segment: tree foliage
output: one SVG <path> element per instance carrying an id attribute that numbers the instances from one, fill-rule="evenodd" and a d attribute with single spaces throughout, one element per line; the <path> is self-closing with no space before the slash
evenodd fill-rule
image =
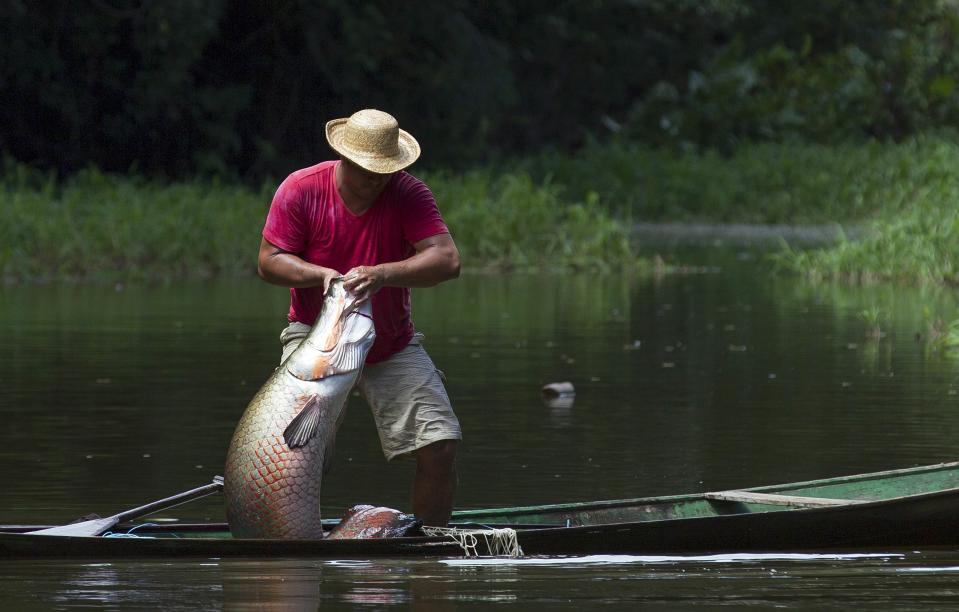
<path id="1" fill-rule="evenodd" d="M 959 117 L 959 99 L 955 94 L 959 51 L 955 39 L 959 31 L 959 12 L 955 0 L 825 0 L 809 3 L 750 0 L 729 30 L 730 39 L 699 58 L 699 65 L 659 81 L 633 106 L 629 122 L 632 133 L 652 142 L 730 149 L 743 140 L 777 140 L 799 138 L 816 142 L 833 142 L 865 138 L 893 139 L 954 124 Z"/>
<path id="2" fill-rule="evenodd" d="M 893 138 L 953 124 L 959 116 L 956 93 L 958 12 L 954 0 L 826 0 L 782 3 L 777 0 L 490 0 L 480 3 L 452 0 L 340 2 L 332 0 L 277 0 L 268 3 L 215 0 L 6 0 L 0 8 L 0 152 L 20 161 L 66 173 L 88 165 L 171 176 L 201 173 L 250 177 L 277 174 L 329 155 L 323 135 L 324 122 L 368 106 L 391 111 L 423 144 L 426 164 L 454 167 L 549 146 L 568 149 L 580 146 L 592 134 L 619 133 L 657 145 L 727 149 L 744 140 Z"/>

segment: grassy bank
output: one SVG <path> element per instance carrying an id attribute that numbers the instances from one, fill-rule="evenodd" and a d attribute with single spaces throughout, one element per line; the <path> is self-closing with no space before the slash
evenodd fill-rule
<path id="1" fill-rule="evenodd" d="M 885 147 L 896 153 L 887 155 L 887 171 L 881 183 L 876 168 L 867 168 L 865 174 L 875 186 L 873 193 L 875 211 L 859 220 L 866 221 L 866 230 L 858 240 L 844 240 L 829 247 L 808 251 L 786 249 L 775 258 L 782 268 L 816 279 L 840 279 L 862 282 L 894 280 L 917 284 L 959 284 L 959 206 L 959 144 L 946 141 L 921 140 Z M 865 198 L 857 197 L 850 207 Z"/>
<path id="2" fill-rule="evenodd" d="M 959 212 L 959 140 L 922 136 L 902 143 L 867 143 L 830 146 L 807 144 L 757 144 L 743 146 L 728 158 L 712 153 L 677 155 L 632 144 L 592 145 L 577 156 L 544 155 L 525 164 L 534 176 L 552 176 L 555 182 L 565 184 L 571 197 L 585 197 L 589 189 L 596 189 L 608 210 L 645 220 L 807 224 L 838 223 L 865 226 L 862 238 L 811 251 L 785 249 L 776 259 L 781 268 L 817 279 L 840 278 L 858 281 L 896 280 L 917 283 L 959 284 Z"/>
<path id="3" fill-rule="evenodd" d="M 765 144 L 745 145 L 728 158 L 711 153 L 681 155 L 628 143 L 592 144 L 575 155 L 548 154 L 461 174 L 427 173 L 424 177 L 433 189 L 469 269 L 608 270 L 640 265 L 629 231 L 635 221 L 680 221 L 866 224 L 866 238 L 815 251 L 786 251 L 777 258 L 781 267 L 817 278 L 900 279 L 950 283 L 959 281 L 953 258 L 959 250 L 959 144 L 947 139 L 921 138 L 898 144 L 870 143 L 854 145 Z M 16 280 L 64 278 L 144 278 L 252 274 L 258 237 L 275 184 L 258 189 L 206 180 L 162 185 L 136 177 L 108 176 L 92 169 L 60 182 L 10 163 L 0 178 L 0 276 Z"/>
<path id="4" fill-rule="evenodd" d="M 163 185 L 138 179 L 107 176 L 94 170 L 84 172 L 60 184 L 51 179 L 42 180 L 21 168 L 7 175 L 0 196 L 0 269 L 5 280 L 33 281 L 65 278 L 129 279 L 251 273 L 268 195 L 241 187 L 198 182 Z"/>
<path id="5" fill-rule="evenodd" d="M 816 280 L 839 279 L 857 282 L 900 281 L 912 284 L 959 284 L 959 213 L 955 210 L 959 197 L 959 179 L 916 188 L 913 207 L 886 214 L 880 219 L 872 222 L 863 237 L 854 241 L 842 241 L 835 245 L 810 251 L 787 249 L 775 256 L 775 261 L 783 269 L 799 273 Z"/>
<path id="6" fill-rule="evenodd" d="M 473 171 L 462 176 L 438 175 L 424 177 L 433 189 L 445 217 L 465 258 L 478 267 L 533 269 L 581 269 L 603 271 L 640 264 L 630 237 L 630 222 L 615 217 L 603 207 L 597 194 L 589 192 L 581 197 L 566 198 L 566 190 L 548 180 L 535 182 L 523 170 L 498 175 L 488 171 Z"/>
<path id="7" fill-rule="evenodd" d="M 628 212 L 633 218 L 649 221 L 690 221 L 804 224 L 861 222 L 910 207 L 922 186 L 950 180 L 959 168 L 959 143 L 935 138 L 920 138 L 897 144 L 872 142 L 828 146 L 804 143 L 780 144 L 744 144 L 729 157 L 710 152 L 681 154 L 631 143 L 591 144 L 576 155 L 547 154 L 518 163 L 536 178 L 550 177 L 553 182 L 564 185 L 570 198 L 582 198 L 594 190 L 611 212 Z"/>
<path id="8" fill-rule="evenodd" d="M 91 169 L 62 182 L 9 163 L 0 186 L 0 277 L 10 281 L 37 281 L 68 278 L 101 280 L 253 275 L 260 234 L 275 184 L 258 190 L 206 181 L 162 184 L 135 177 L 108 176 Z M 429 177 L 468 268 L 571 269 L 601 270 L 638 264 L 625 224 L 614 221 L 593 196 L 580 201 L 561 198 L 560 189 L 548 183 L 535 183 L 522 171 L 498 177 L 483 171 L 460 176 L 438 175 Z"/>

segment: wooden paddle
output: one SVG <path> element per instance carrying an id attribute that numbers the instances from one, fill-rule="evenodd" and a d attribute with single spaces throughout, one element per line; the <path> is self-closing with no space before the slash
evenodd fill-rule
<path id="1" fill-rule="evenodd" d="M 104 518 L 99 518 L 65 525 L 26 532 L 35 535 L 70 536 L 97 536 L 101 535 L 119 523 L 131 520 L 174 507 L 183 503 L 209 495 L 223 490 L 223 476 L 216 476 L 211 483 L 144 505 Z"/>

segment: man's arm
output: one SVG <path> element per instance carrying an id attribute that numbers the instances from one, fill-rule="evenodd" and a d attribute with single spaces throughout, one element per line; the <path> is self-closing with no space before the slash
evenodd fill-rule
<path id="1" fill-rule="evenodd" d="M 298 256 L 282 249 L 262 238 L 258 256 L 258 274 L 264 280 L 270 283 L 287 287 L 300 288 L 322 286 L 325 294 L 331 280 L 339 275 L 338 271 L 308 263 Z"/>
<path id="2" fill-rule="evenodd" d="M 460 270 L 459 253 L 449 232 L 435 235 L 414 243 L 415 254 L 405 260 L 380 264 L 373 266 L 361 266 L 354 268 L 347 273 L 345 287 L 365 300 L 384 286 L 397 287 L 429 287 L 459 276 Z"/>

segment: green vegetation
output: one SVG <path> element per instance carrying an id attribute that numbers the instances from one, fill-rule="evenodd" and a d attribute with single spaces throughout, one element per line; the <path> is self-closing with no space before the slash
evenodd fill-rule
<path id="1" fill-rule="evenodd" d="M 254 263 L 259 227 L 270 197 L 265 193 L 257 194 L 243 187 L 197 182 L 163 185 L 136 178 L 121 178 L 90 169 L 79 173 L 61 184 L 20 168 L 8 172 L 0 196 L 0 272 L 5 279 L 38 280 L 58 278 L 139 278 L 231 274 L 249 270 Z"/>
<path id="2" fill-rule="evenodd" d="M 809 253 L 787 250 L 776 259 L 781 267 L 817 278 L 894 279 L 956 284 L 956 214 L 959 106 L 959 4 L 954 0 L 854 0 L 819 2 L 768 0 L 613 0 L 598 2 L 338 2 L 331 0 L 284 0 L 275 3 L 157 2 L 126 9 L 116 2 L 58 3 L 53 11 L 13 0 L 0 23 L 5 62 L 0 63 L 0 156 L 69 178 L 54 179 L 11 164 L 0 179 L 0 274 L 8 278 L 246 274 L 275 178 L 324 152 L 323 122 L 367 106 L 389 110 L 422 142 L 424 155 L 416 171 L 427 173 L 467 261 L 473 267 L 609 269 L 637 262 L 628 229 L 633 220 L 867 224 L 866 237 Z"/>
<path id="3" fill-rule="evenodd" d="M 878 339 L 884 336 L 885 332 L 882 331 L 882 327 L 886 324 L 888 314 L 879 307 L 875 306 L 859 311 L 859 318 L 866 324 L 867 328 L 865 334 L 867 338 Z"/>
<path id="4" fill-rule="evenodd" d="M 257 191 L 241 186 L 199 181 L 168 184 L 107 175 L 95 170 L 82 171 L 63 183 L 16 165 L 9 165 L 0 190 L 0 278 L 31 281 L 62 278 L 131 279 L 253 274 L 257 245 L 274 186 L 266 186 Z M 639 264 L 629 240 L 628 230 L 599 206 L 595 195 L 580 201 L 563 199 L 559 187 L 546 183 L 535 183 L 522 171 L 495 178 L 488 173 L 476 172 L 463 176 L 437 175 L 429 178 L 468 268 L 605 269 Z"/>
<path id="5" fill-rule="evenodd" d="M 603 145 L 592 143 L 577 155 L 547 154 L 524 163 L 531 172 L 567 186 L 567 192 L 576 199 L 595 191 L 606 208 L 618 216 L 644 220 L 814 224 L 837 223 L 863 227 L 862 237 L 815 250 L 785 249 L 774 258 L 779 268 L 818 279 L 838 278 L 863 282 L 891 280 L 919 283 L 959 284 L 959 143 L 952 137 L 918 136 L 897 143 L 872 141 L 858 144 L 762 143 L 742 145 L 726 157 L 711 151 L 680 154 L 624 142 Z"/>
<path id="6" fill-rule="evenodd" d="M 776 259 L 784 268 L 804 274 L 814 279 L 839 278 L 863 282 L 890 280 L 925 283 L 959 284 L 959 262 L 955 259 L 959 249 L 959 170 L 959 145 L 953 142 L 920 140 L 895 147 L 901 153 L 884 160 L 876 168 L 885 168 L 885 172 L 873 175 L 874 183 L 866 181 L 870 188 L 857 188 L 847 205 L 851 207 L 861 202 L 877 207 L 865 234 L 857 240 L 846 240 L 826 248 L 810 251 L 786 250 Z"/>
<path id="7" fill-rule="evenodd" d="M 424 163 L 436 167 L 474 167 L 505 155 L 529 155 L 548 145 L 573 152 L 592 134 L 615 135 L 683 152 L 713 148 L 729 154 L 745 143 L 803 141 L 826 143 L 903 137 L 952 125 L 959 120 L 957 85 L 959 18 L 955 0 L 836 0 L 813 2 L 770 0 L 625 0 L 546 2 L 421 0 L 417 2 L 309 0 L 248 3 L 219 0 L 127 3 L 116 1 L 35 3 L 7 0 L 0 26 L 4 62 L 0 62 L 0 152 L 35 166 L 71 173 L 90 164 L 114 172 L 136 171 L 165 178 L 213 175 L 259 181 L 316 156 L 325 120 L 371 106 L 392 112 L 423 143 Z"/>
<path id="8" fill-rule="evenodd" d="M 835 278 L 863 282 L 890 280 L 918 283 L 939 283 L 953 285 L 959 283 L 959 271 L 955 257 L 959 250 L 959 215 L 955 209 L 959 192 L 954 184 L 949 186 L 952 197 L 939 191 L 942 186 L 915 186 L 915 208 L 885 214 L 882 219 L 871 224 L 869 232 L 858 240 L 845 240 L 831 247 L 810 251 L 787 250 L 778 257 L 778 261 L 784 268 L 804 274 L 813 279 Z"/>
<path id="9" fill-rule="evenodd" d="M 942 316 L 934 316 L 930 307 L 924 305 L 922 316 L 924 330 L 916 333 L 917 340 L 927 342 L 929 346 L 937 350 L 952 351 L 959 347 L 959 318 L 946 323 Z"/>
<path id="10" fill-rule="evenodd" d="M 565 186 L 570 198 L 579 199 L 598 193 L 601 203 L 617 217 L 648 221 L 692 221 L 754 223 L 811 224 L 834 223 L 862 227 L 861 237 L 816 250 L 785 250 L 774 258 L 781 269 L 801 273 L 815 279 L 839 278 L 863 282 L 887 280 L 959 284 L 959 176 L 959 141 L 952 137 L 918 136 L 899 143 L 871 141 L 857 144 L 761 143 L 742 145 L 727 156 L 712 151 L 680 153 L 631 143 L 590 144 L 575 156 L 551 153 L 518 163 L 537 177 L 544 177 Z"/>
<path id="11" fill-rule="evenodd" d="M 595 191 L 609 210 L 646 221 L 691 221 L 804 224 L 859 222 L 913 207 L 919 201 L 927 198 L 926 187 L 954 181 L 959 162 L 959 141 L 921 137 L 898 143 L 867 142 L 859 144 L 761 143 L 741 146 L 728 156 L 711 151 L 681 154 L 631 143 L 591 144 L 575 155 L 548 154 L 520 163 L 538 177 L 551 177 L 554 182 L 566 186 L 570 196 L 579 199 Z"/>
<path id="12" fill-rule="evenodd" d="M 863 281 L 893 279 L 940 283 L 959 283 L 955 254 L 959 248 L 959 143 L 945 138 L 919 137 L 898 144 L 872 142 L 859 145 L 746 144 L 727 157 L 711 152 L 679 154 L 628 143 L 590 144 L 575 156 L 551 153 L 464 173 L 436 172 L 422 175 L 433 189 L 469 268 L 572 269 L 606 270 L 645 264 L 639 261 L 629 233 L 633 222 L 676 220 L 802 224 L 836 222 L 867 227 L 863 237 L 814 251 L 786 249 L 775 258 L 781 268 L 819 279 L 837 277 Z M 0 182 L 0 274 L 7 279 L 102 277 L 169 277 L 252 274 L 257 240 L 275 184 L 271 182 L 258 189 L 211 180 L 165 183 L 134 177 L 124 178 L 87 169 L 63 181 L 9 162 Z"/>
<path id="13" fill-rule="evenodd" d="M 500 175 L 485 171 L 473 171 L 462 176 L 438 175 L 426 179 L 433 189 L 465 260 L 475 265 L 527 269 L 584 269 L 604 271 L 640 263 L 629 238 L 629 224 L 614 219 L 599 203 L 599 197 L 594 191 L 573 199 L 564 198 L 564 189 L 548 181 L 534 182 L 526 172 L 518 171 Z"/>

